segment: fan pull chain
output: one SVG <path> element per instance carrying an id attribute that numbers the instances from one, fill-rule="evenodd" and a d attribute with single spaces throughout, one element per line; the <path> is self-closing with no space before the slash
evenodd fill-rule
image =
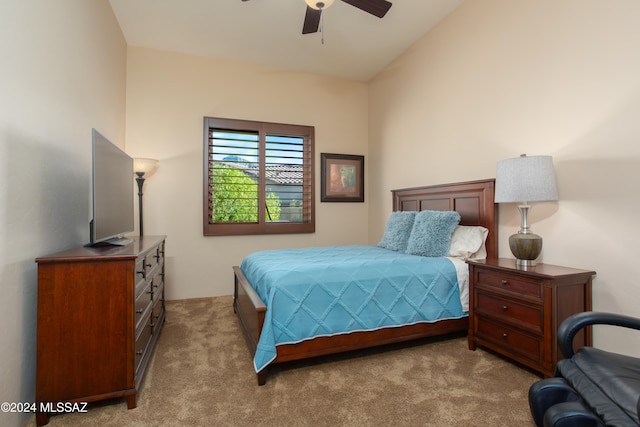
<path id="1" fill-rule="evenodd" d="M 325 13 L 322 13 L 320 17 L 320 26 L 321 40 L 321 44 L 324 45 L 324 17 Z"/>

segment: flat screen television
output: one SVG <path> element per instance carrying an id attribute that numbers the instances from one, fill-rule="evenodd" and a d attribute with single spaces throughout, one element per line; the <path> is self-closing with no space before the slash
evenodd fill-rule
<path id="1" fill-rule="evenodd" d="M 97 131 L 92 128 L 92 209 L 93 217 L 90 223 L 90 245 L 106 244 L 119 245 L 126 245 L 132 242 L 132 239 L 124 237 L 125 234 L 134 231 L 134 196 L 133 173 L 133 159 Z"/>

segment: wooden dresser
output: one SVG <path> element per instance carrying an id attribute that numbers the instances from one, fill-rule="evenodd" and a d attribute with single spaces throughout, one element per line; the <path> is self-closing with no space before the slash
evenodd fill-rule
<path id="1" fill-rule="evenodd" d="M 471 350 L 480 345 L 520 363 L 548 377 L 552 376 L 557 361 L 562 358 L 557 343 L 557 330 L 562 321 L 572 314 L 592 310 L 592 277 L 596 272 L 545 264 L 539 264 L 526 270 L 516 268 L 514 259 L 488 259 L 484 261 L 468 261 L 470 272 L 470 290 L 468 345 Z M 591 329 L 587 328 L 576 336 L 574 345 L 578 347 L 592 344 Z"/>
<path id="2" fill-rule="evenodd" d="M 152 355 L 165 318 L 164 294 L 165 250 L 165 236 L 134 237 L 134 242 L 126 246 L 81 247 L 38 258 L 37 364 L 36 369 L 36 421 L 38 425 L 48 424 L 50 414 L 45 408 L 54 407 L 60 402 L 88 402 L 126 396 L 128 409 L 136 407 L 136 397 L 147 366 Z"/>

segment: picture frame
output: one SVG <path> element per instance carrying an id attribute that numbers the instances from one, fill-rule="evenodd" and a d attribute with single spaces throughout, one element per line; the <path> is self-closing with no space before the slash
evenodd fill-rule
<path id="1" fill-rule="evenodd" d="M 364 156 L 328 153 L 321 153 L 321 202 L 364 202 Z"/>

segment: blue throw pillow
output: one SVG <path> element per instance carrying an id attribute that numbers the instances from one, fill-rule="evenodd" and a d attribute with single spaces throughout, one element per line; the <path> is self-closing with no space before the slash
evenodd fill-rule
<path id="1" fill-rule="evenodd" d="M 407 248 L 407 243 L 413 227 L 414 222 L 417 212 L 411 211 L 396 211 L 391 214 L 387 222 L 384 234 L 378 246 L 391 250 L 404 252 Z"/>
<path id="2" fill-rule="evenodd" d="M 453 231 L 460 220 L 460 215 L 454 211 L 434 211 L 426 210 L 418 213 L 415 218 L 413 227 L 407 245 L 406 252 L 413 255 L 419 255 L 429 257 L 440 257 L 449 255 L 449 248 Z"/>

